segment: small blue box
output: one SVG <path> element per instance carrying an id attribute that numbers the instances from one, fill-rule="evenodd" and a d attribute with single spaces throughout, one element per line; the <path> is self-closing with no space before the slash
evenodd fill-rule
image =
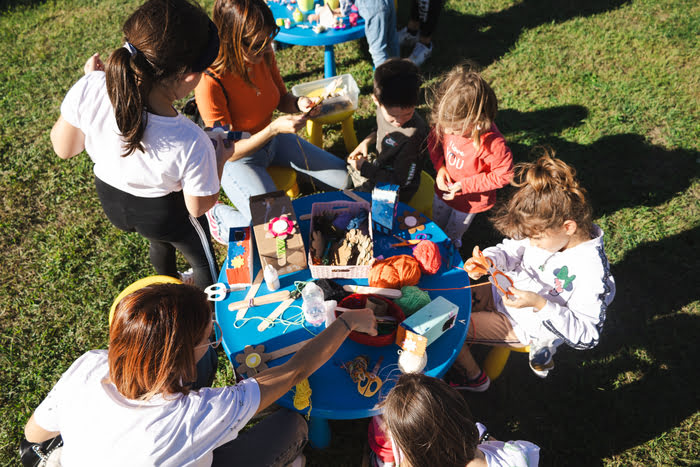
<path id="1" fill-rule="evenodd" d="M 387 235 L 391 235 L 393 231 L 397 212 L 399 197 L 399 186 L 392 184 L 377 184 L 372 192 L 372 203 L 371 208 L 373 229 Z"/>
<path id="2" fill-rule="evenodd" d="M 400 324 L 405 330 L 426 338 L 425 346 L 428 346 L 454 326 L 459 309 L 459 307 L 446 299 L 439 296 L 409 317 Z"/>

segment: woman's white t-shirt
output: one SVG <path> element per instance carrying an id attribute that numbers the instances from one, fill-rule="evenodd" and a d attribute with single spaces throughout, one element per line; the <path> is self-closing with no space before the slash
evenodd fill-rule
<path id="1" fill-rule="evenodd" d="M 35 420 L 44 430 L 61 432 L 64 442 L 61 460 L 61 466 L 210 466 L 215 448 L 236 438 L 238 433 L 256 412 L 260 402 L 259 388 L 255 379 L 247 379 L 234 386 L 219 388 L 203 388 L 186 395 L 156 396 L 148 401 L 137 401 L 124 398 L 112 383 L 108 383 L 108 355 L 106 350 L 94 350 L 81 355 L 63 375 L 34 413 Z"/>
<path id="2" fill-rule="evenodd" d="M 150 198 L 159 197 L 182 190 L 184 194 L 199 197 L 208 196 L 219 192 L 220 185 L 214 148 L 210 140 L 200 128 L 186 117 L 178 113 L 177 117 L 165 117 L 150 113 L 146 114 L 147 122 L 142 141 L 145 152 L 137 151 L 123 158 L 124 142 L 117 125 L 112 104 L 107 93 L 105 72 L 94 71 L 81 78 L 68 92 L 61 106 L 61 115 L 69 124 L 80 129 L 85 134 L 85 148 L 94 163 L 94 173 L 99 179 L 115 188 L 136 196 Z"/>

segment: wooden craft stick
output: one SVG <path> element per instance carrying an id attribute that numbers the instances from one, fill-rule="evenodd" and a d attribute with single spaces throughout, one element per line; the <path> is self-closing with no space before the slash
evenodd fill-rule
<path id="1" fill-rule="evenodd" d="M 374 294 L 386 297 L 392 299 L 394 299 L 402 297 L 402 293 L 399 289 L 382 288 L 365 286 L 351 285 L 346 285 L 342 287 L 346 291 L 354 293 L 363 294 Z"/>
<path id="2" fill-rule="evenodd" d="M 354 201 L 366 203 L 367 201 L 352 191 L 345 189 L 347 190 L 343 190 L 343 194 L 344 194 L 354 200 Z"/>
<path id="3" fill-rule="evenodd" d="M 268 356 L 268 360 L 274 360 L 298 351 L 300 349 L 307 343 L 312 339 L 308 339 L 282 348 L 265 354 Z"/>
<path id="4" fill-rule="evenodd" d="M 250 307 L 259 306 L 284 300 L 290 297 L 291 293 L 289 290 L 281 290 L 276 292 L 275 292 L 250 299 L 234 302 L 229 305 L 229 310 L 231 311 L 243 309 L 247 309 Z"/>
<path id="5" fill-rule="evenodd" d="M 291 303 L 295 301 L 295 298 L 288 298 L 281 303 L 261 322 L 257 328 L 258 332 L 262 332 L 265 330 L 291 305 Z"/>
<path id="6" fill-rule="evenodd" d="M 312 216 L 311 213 L 307 213 L 309 214 L 305 214 L 298 216 L 299 221 L 300 220 L 307 220 L 311 219 Z"/>
<path id="7" fill-rule="evenodd" d="M 247 303 L 255 296 L 262 282 L 263 278 L 263 270 L 262 267 L 259 271 L 245 297 L 244 301 Z M 238 309 L 239 308 L 232 308 L 230 303 L 229 308 L 230 311 L 239 310 L 236 315 L 236 320 L 242 319 L 244 318 L 248 308 L 247 307 Z"/>

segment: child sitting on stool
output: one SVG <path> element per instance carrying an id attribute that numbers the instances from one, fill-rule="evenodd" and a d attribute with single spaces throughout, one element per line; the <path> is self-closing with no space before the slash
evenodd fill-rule
<path id="1" fill-rule="evenodd" d="M 354 187 L 362 191 L 371 191 L 378 182 L 400 185 L 400 201 L 409 202 L 418 189 L 423 161 L 428 158 L 427 143 L 428 127 L 425 121 L 415 110 L 418 101 L 421 79 L 418 68 L 410 61 L 403 59 L 391 59 L 376 68 L 374 76 L 374 90 L 372 98 L 377 107 L 377 129 L 363 140 L 348 157 L 348 167 Z M 376 142 L 376 155 L 370 152 L 370 146 Z"/>

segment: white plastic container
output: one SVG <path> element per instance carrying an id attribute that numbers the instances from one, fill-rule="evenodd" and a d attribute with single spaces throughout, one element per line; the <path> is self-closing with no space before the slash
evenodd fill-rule
<path id="1" fill-rule="evenodd" d="M 320 113 L 313 118 L 316 119 L 324 119 L 342 113 L 349 113 L 355 111 L 358 106 L 359 87 L 353 77 L 349 74 L 342 75 L 318 80 L 312 82 L 299 84 L 292 87 L 292 94 L 297 97 L 305 96 L 310 98 L 315 97 L 319 97 L 324 94 L 325 88 L 338 78 L 342 78 L 340 84 L 335 88 L 334 93 L 343 92 L 339 96 L 327 98 L 320 104 Z"/>

